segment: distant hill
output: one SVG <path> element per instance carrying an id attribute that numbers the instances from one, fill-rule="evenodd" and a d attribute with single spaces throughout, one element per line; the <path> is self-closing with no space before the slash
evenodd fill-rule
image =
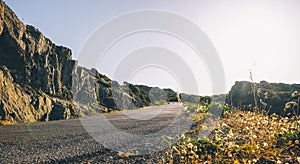
<path id="1" fill-rule="evenodd" d="M 282 114 L 286 103 L 291 100 L 291 96 L 294 91 L 300 91 L 300 84 L 295 84 L 273 83 L 269 83 L 265 81 L 261 81 L 260 83 L 255 83 L 255 92 L 257 96 L 256 101 L 259 109 L 264 109 L 268 110 L 272 113 Z M 255 104 L 252 87 L 252 83 L 245 81 L 238 81 L 232 87 L 229 93 L 226 98 L 226 103 L 239 108 L 249 110 L 253 109 Z"/>

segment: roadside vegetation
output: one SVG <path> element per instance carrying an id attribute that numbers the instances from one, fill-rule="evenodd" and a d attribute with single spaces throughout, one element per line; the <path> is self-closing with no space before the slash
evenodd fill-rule
<path id="1" fill-rule="evenodd" d="M 7 120 L 0 120 L 0 125 L 8 125 L 12 123 Z"/>
<path id="2" fill-rule="evenodd" d="M 300 145 L 299 110 L 298 106 L 299 100 L 299 94 L 295 91 L 292 96 L 294 101 L 287 102 L 283 112 L 292 111 L 289 115 L 281 115 L 267 113 L 259 110 L 245 111 L 234 109 L 220 103 L 203 104 L 185 103 L 185 108 L 190 117 L 195 122 L 191 127 L 191 129 L 177 138 L 177 142 L 166 150 L 162 159 L 162 163 L 300 163 Z M 210 112 L 212 110 L 219 110 L 223 110 L 219 118 L 214 126 L 207 124 L 207 120 L 213 117 L 214 113 L 218 113 L 218 111 Z"/>

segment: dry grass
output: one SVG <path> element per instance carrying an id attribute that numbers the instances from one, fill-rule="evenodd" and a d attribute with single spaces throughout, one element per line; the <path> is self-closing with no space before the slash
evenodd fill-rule
<path id="1" fill-rule="evenodd" d="M 0 125 L 6 125 L 13 124 L 7 120 L 0 120 Z"/>
<path id="2" fill-rule="evenodd" d="M 126 158 L 131 156 L 135 156 L 135 154 L 131 153 L 118 152 L 118 156 L 123 157 L 121 158 Z"/>
<path id="3" fill-rule="evenodd" d="M 205 115 L 201 114 L 196 115 L 198 122 L 196 130 L 194 130 L 192 135 L 188 134 L 182 136 L 177 143 L 167 150 L 164 157 L 164 163 L 171 163 L 265 163 L 269 162 L 274 163 L 300 163 L 300 153 L 299 144 L 300 134 L 299 129 L 296 129 L 296 118 L 285 118 L 275 115 L 269 116 L 256 112 L 237 111 L 232 113 L 225 112 L 215 128 L 207 138 L 202 138 L 197 135 L 198 130 L 202 132 L 208 129 L 199 119 Z"/>

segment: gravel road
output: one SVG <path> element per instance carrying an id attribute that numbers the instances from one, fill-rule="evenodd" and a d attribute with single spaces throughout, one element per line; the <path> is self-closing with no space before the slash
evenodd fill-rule
<path id="1" fill-rule="evenodd" d="M 170 133 L 170 128 L 174 136 L 179 134 L 176 130 L 185 128 L 188 126 L 178 126 L 178 123 L 182 125 L 182 121 L 186 120 L 185 115 L 182 111 L 182 105 L 178 103 L 169 103 L 171 104 L 157 107 L 152 107 L 141 110 L 128 111 L 111 114 L 101 114 L 98 116 L 77 119 L 35 123 L 0 126 L 0 163 L 90 163 L 158 163 L 161 157 L 161 149 L 157 149 L 156 141 L 161 140 L 160 135 Z M 133 156 L 125 157 L 119 153 L 121 152 L 138 154 Z M 142 141 L 149 139 L 156 139 L 153 144 L 147 147 L 147 141 Z M 146 154 L 140 153 L 145 149 L 150 153 Z"/>

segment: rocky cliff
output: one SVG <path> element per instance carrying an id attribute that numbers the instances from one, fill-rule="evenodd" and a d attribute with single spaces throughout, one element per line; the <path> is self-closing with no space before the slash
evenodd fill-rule
<path id="1" fill-rule="evenodd" d="M 71 60 L 71 50 L 67 48 L 55 45 L 38 30 L 32 26 L 26 26 L 20 21 L 12 10 L 1 0 L 0 1 L 0 73 L 1 77 L 0 90 L 0 120 L 6 120 L 10 122 L 18 122 L 65 119 L 75 116 L 75 110 L 73 105 L 71 89 L 72 83 L 72 70 L 75 62 Z"/>
<path id="2" fill-rule="evenodd" d="M 44 121 L 53 120 L 66 119 L 71 118 L 75 116 L 75 112 L 73 104 L 70 101 L 52 97 L 39 90 L 34 89 L 27 85 L 20 86 L 20 85 L 15 83 L 13 78 L 8 68 L 4 66 L 0 66 L 0 71 L 0 120 L 4 120 L 11 123 L 20 122 L 25 122 Z"/>
<path id="3" fill-rule="evenodd" d="M 113 110 L 132 109 L 130 106 L 130 102 L 136 100 L 133 98 L 120 87 L 118 83 L 111 80 L 105 76 L 97 72 L 97 70 L 93 69 L 90 70 L 84 67 L 76 66 L 73 73 L 73 85 L 72 89 L 74 97 L 74 100 L 80 104 L 91 108 L 83 108 L 83 112 L 80 108 L 80 112 L 83 115 L 88 115 L 93 109 L 95 113 L 96 112 L 108 112 Z"/>
<path id="4" fill-rule="evenodd" d="M 74 64 L 72 60 L 71 50 L 67 48 L 55 45 L 38 30 L 32 26 L 29 25 L 25 26 L 17 17 L 14 13 L 4 2 L 0 1 L 1 16 L 0 23 L 0 65 L 4 65 L 8 67 L 16 83 L 22 85 L 28 85 L 34 87 L 32 88 L 40 89 L 44 92 L 52 96 L 64 99 L 71 99 L 72 95 L 70 91 L 71 87 L 71 75 Z"/>

